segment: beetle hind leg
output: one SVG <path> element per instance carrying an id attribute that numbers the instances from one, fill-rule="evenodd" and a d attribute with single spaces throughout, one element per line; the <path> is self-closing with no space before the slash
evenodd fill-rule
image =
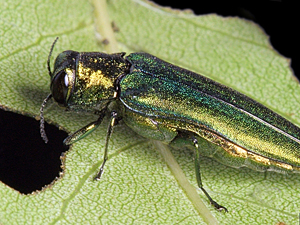
<path id="1" fill-rule="evenodd" d="M 193 138 L 193 143 L 195 147 L 195 169 L 197 182 L 198 186 L 203 192 L 209 200 L 212 205 L 218 210 L 220 211 L 225 210 L 223 211 L 228 212 L 228 210 L 223 206 L 218 204 L 217 202 L 213 200 L 204 188 L 202 183 L 200 169 L 200 156 L 198 142 L 196 138 Z"/>

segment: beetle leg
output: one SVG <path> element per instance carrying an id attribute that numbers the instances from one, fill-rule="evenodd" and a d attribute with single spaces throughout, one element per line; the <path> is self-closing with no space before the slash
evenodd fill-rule
<path id="1" fill-rule="evenodd" d="M 116 124 L 118 120 L 117 116 L 117 112 L 113 111 L 111 113 L 111 117 L 110 122 L 108 126 L 106 138 L 104 153 L 103 162 L 98 173 L 95 178 L 95 180 L 100 180 L 101 177 L 104 171 L 104 166 L 108 158 L 107 154 L 108 152 L 108 146 L 109 140 L 113 132 L 113 129 Z"/>
<path id="2" fill-rule="evenodd" d="M 101 113 L 98 119 L 98 120 L 92 122 L 80 129 L 70 135 L 65 139 L 64 139 L 63 143 L 66 145 L 70 145 L 76 142 L 85 137 L 96 129 L 101 123 L 105 115 L 105 111 L 102 112 L 104 113 Z"/>
<path id="3" fill-rule="evenodd" d="M 193 138 L 193 143 L 196 149 L 195 152 L 195 167 L 196 177 L 198 185 L 198 186 L 203 192 L 209 200 L 212 205 L 218 210 L 220 211 L 223 210 L 226 212 L 228 212 L 228 211 L 225 207 L 220 205 L 212 199 L 205 189 L 204 188 L 201 180 L 200 165 L 200 156 L 198 142 L 196 138 L 194 136 Z"/>

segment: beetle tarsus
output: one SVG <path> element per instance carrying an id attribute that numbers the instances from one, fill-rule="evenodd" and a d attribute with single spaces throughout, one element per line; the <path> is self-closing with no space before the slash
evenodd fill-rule
<path id="1" fill-rule="evenodd" d="M 94 179 L 96 180 L 100 180 L 102 175 L 104 171 L 104 166 L 106 162 L 106 160 L 104 161 L 103 162 L 100 168 L 98 173 L 95 177 Z"/>
<path id="2" fill-rule="evenodd" d="M 221 205 L 220 205 L 215 201 L 214 201 L 203 187 L 200 187 L 203 192 L 209 200 L 212 205 L 219 211 L 225 210 L 223 211 L 228 212 L 227 208 Z"/>

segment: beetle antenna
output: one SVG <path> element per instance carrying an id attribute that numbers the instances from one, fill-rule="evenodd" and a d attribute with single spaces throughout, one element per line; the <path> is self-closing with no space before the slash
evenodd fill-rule
<path id="1" fill-rule="evenodd" d="M 50 67 L 50 60 L 54 47 L 54 46 L 56 43 L 58 39 L 58 37 L 56 37 L 56 38 L 52 44 L 52 45 L 50 49 L 49 56 L 48 54 L 47 66 L 50 77 L 52 74 Z"/>
<path id="2" fill-rule="evenodd" d="M 49 142 L 48 141 L 48 139 L 45 131 L 44 122 L 44 117 L 43 113 L 44 107 L 45 107 L 47 102 L 52 98 L 52 94 L 49 94 L 44 100 L 40 109 L 40 132 L 41 136 L 45 143 Z"/>
<path id="3" fill-rule="evenodd" d="M 48 101 L 52 98 L 52 94 L 49 94 L 44 100 L 40 109 L 40 132 L 41 136 L 45 143 L 49 142 L 46 134 L 45 129 L 44 123 L 45 124 L 43 111 Z M 52 74 L 50 66 L 50 60 L 54 47 L 58 39 L 58 37 L 57 36 L 51 46 L 47 61 L 47 68 L 50 76 L 51 78 Z"/>

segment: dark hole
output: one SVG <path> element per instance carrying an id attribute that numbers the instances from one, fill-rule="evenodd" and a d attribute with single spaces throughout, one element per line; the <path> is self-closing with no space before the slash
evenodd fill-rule
<path id="1" fill-rule="evenodd" d="M 67 136 L 66 132 L 59 130 L 56 126 L 45 124 L 46 130 L 49 140 L 49 141 L 46 145 L 40 137 L 39 128 L 39 122 L 33 118 L 0 109 L 0 180 L 7 185 L 21 193 L 28 194 L 34 191 L 41 189 L 52 182 L 59 174 L 62 170 L 60 157 L 68 148 L 63 145 L 63 139 Z"/>

